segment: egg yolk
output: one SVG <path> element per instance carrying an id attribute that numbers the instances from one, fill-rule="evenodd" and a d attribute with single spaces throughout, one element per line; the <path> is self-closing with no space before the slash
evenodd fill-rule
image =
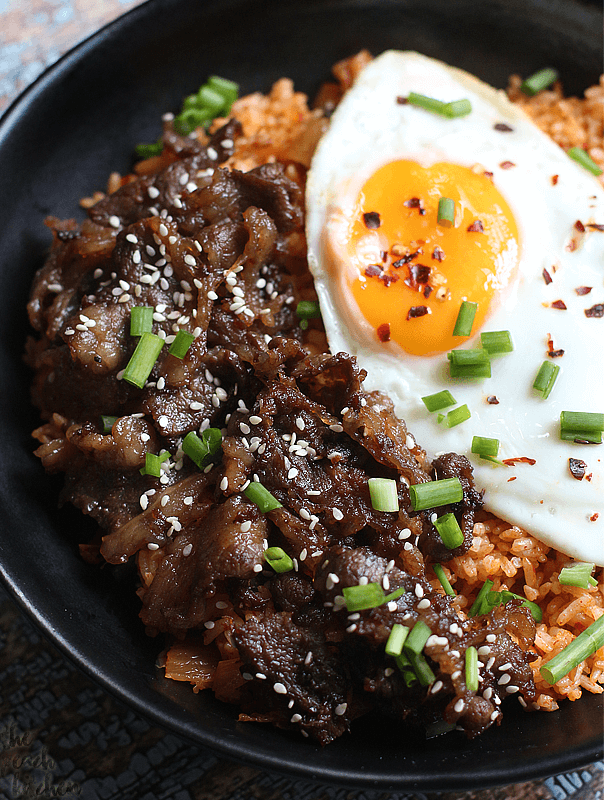
<path id="1" fill-rule="evenodd" d="M 519 235 L 511 210 L 488 176 L 463 166 L 440 162 L 427 168 L 407 159 L 386 164 L 372 175 L 359 193 L 352 218 L 347 220 L 346 245 L 346 280 L 358 307 L 380 342 L 395 341 L 409 354 L 430 355 L 450 350 L 467 339 L 452 335 L 461 304 L 465 300 L 478 304 L 472 332 L 479 330 L 494 299 L 509 282 L 516 269 L 519 255 Z M 437 221 L 440 197 L 455 201 L 455 219 L 451 225 Z"/>

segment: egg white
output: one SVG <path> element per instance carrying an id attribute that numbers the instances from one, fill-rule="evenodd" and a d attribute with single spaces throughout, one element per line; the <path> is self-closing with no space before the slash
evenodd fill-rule
<path id="1" fill-rule="evenodd" d="M 505 95 L 464 72 L 415 53 L 387 51 L 368 65 L 338 106 L 312 160 L 306 191 L 308 254 L 331 350 L 352 353 L 368 374 L 364 388 L 384 390 L 394 400 L 396 410 L 429 454 L 454 451 L 469 457 L 487 509 L 571 557 L 604 565 L 604 446 L 581 445 L 559 439 L 559 415 L 562 410 L 604 412 L 604 319 L 587 319 L 583 310 L 604 301 L 604 232 L 594 231 L 579 235 L 574 228 L 575 221 L 604 223 L 604 193 L 598 181 L 573 161 L 518 108 Z M 517 276 L 492 305 L 482 330 L 511 330 L 515 351 L 492 359 L 492 378 L 482 381 L 450 380 L 446 355 L 427 357 L 406 355 L 395 342 L 380 343 L 371 328 L 352 307 L 346 284 L 327 269 L 327 234 L 342 215 L 348 215 L 362 185 L 381 166 L 396 159 L 412 159 L 427 166 L 442 160 L 471 167 L 478 163 L 493 174 L 494 183 L 510 205 L 520 231 L 522 252 Z M 466 403 L 472 412 L 471 419 L 451 429 L 441 426 L 425 407 L 420 397 L 448 388 L 459 405 Z M 468 116 L 451 120 L 395 100 L 412 91 L 445 101 L 470 98 L 473 112 Z M 544 401 L 531 387 L 546 354 L 548 333 L 565 355 L 555 361 L 562 369 L 550 397 Z M 469 453 L 473 435 L 500 439 L 499 459 L 528 456 L 537 464 L 496 467 Z M 570 457 L 586 460 L 591 481 L 572 478 L 567 464 Z M 573 291 L 580 286 L 593 286 L 591 294 L 580 297 Z M 510 132 L 495 131 L 493 125 L 504 122 L 514 129 Z M 478 330 L 464 347 L 480 347 Z M 561 298 L 568 310 L 551 309 L 550 303 Z M 543 269 L 552 274 L 552 284 L 545 285 Z M 573 252 L 567 247 L 572 238 L 580 242 Z M 496 406 L 485 401 L 490 394 L 499 398 Z M 506 170 L 498 166 L 507 160 L 516 165 Z"/>

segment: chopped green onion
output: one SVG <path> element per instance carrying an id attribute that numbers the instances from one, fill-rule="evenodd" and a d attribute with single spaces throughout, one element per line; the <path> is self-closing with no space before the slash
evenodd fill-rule
<path id="1" fill-rule="evenodd" d="M 451 378 L 471 378 L 482 379 L 491 377 L 491 364 L 489 360 L 477 363 L 457 364 L 450 362 L 449 369 Z"/>
<path id="2" fill-rule="evenodd" d="M 437 421 L 440 425 L 442 423 L 445 418 L 445 415 L 441 413 L 440 412 L 437 416 Z"/>
<path id="3" fill-rule="evenodd" d="M 154 477 L 160 477 L 162 472 L 161 467 L 161 463 L 169 458 L 170 454 L 166 451 L 162 451 L 160 455 L 149 453 L 145 453 L 145 463 L 144 467 L 140 469 L 140 475 L 150 475 Z"/>
<path id="4" fill-rule="evenodd" d="M 139 388 L 143 388 L 156 362 L 164 343 L 162 338 L 154 334 L 145 331 L 141 336 L 133 354 L 123 374 L 123 380 Z"/>
<path id="5" fill-rule="evenodd" d="M 412 507 L 415 511 L 423 510 L 459 502 L 463 499 L 463 489 L 459 477 L 450 478 L 412 485 L 409 488 Z"/>
<path id="6" fill-rule="evenodd" d="M 433 633 L 426 623 L 421 620 L 418 620 L 409 633 L 404 643 L 404 650 L 408 657 L 411 654 L 417 654 L 421 653 L 428 639 Z"/>
<path id="7" fill-rule="evenodd" d="M 179 330 L 169 349 L 169 353 L 176 358 L 183 359 L 195 338 L 195 336 L 191 333 L 183 330 Z"/>
<path id="8" fill-rule="evenodd" d="M 397 512 L 399 509 L 399 505 L 397 493 L 397 484 L 394 479 L 380 478 L 368 478 L 368 485 L 372 507 L 377 511 L 388 512 Z"/>
<path id="9" fill-rule="evenodd" d="M 447 117 L 452 118 L 464 116 L 470 113 L 472 109 L 469 99 L 462 99 L 457 101 L 445 102 L 423 95 L 414 92 L 410 92 L 407 99 L 410 104 Z"/>
<path id="10" fill-rule="evenodd" d="M 384 603 L 385 598 L 382 586 L 378 583 L 369 583 L 365 585 L 357 585 L 343 588 L 342 593 L 345 599 L 347 608 L 349 612 L 353 612 L 370 609 L 378 607 Z"/>
<path id="11" fill-rule="evenodd" d="M 491 590 L 494 584 L 493 580 L 487 579 L 479 591 L 468 613 L 470 617 L 471 617 L 487 613 L 488 607 L 487 609 L 486 597 Z"/>
<path id="12" fill-rule="evenodd" d="M 488 456 L 493 457 L 498 455 L 500 443 L 498 439 L 490 438 L 486 437 L 474 436 L 472 440 L 471 448 L 471 452 L 483 457 Z"/>
<path id="13" fill-rule="evenodd" d="M 386 654 L 395 657 L 400 656 L 403 648 L 403 645 L 409 633 L 409 628 L 396 622 L 393 626 L 385 646 L 385 650 Z"/>
<path id="14" fill-rule="evenodd" d="M 282 504 L 259 482 L 251 481 L 243 493 L 253 502 L 257 505 L 262 513 L 265 513 L 282 507 Z"/>
<path id="15" fill-rule="evenodd" d="M 405 683 L 408 688 L 417 682 L 417 678 L 412 663 L 405 653 L 403 653 L 396 657 L 395 660 L 398 668 L 401 672 L 405 681 Z"/>
<path id="16" fill-rule="evenodd" d="M 451 550 L 457 548 L 463 544 L 464 537 L 456 518 L 453 513 L 448 513 L 434 520 L 434 526 L 439 534 L 441 539 L 446 547 Z"/>
<path id="17" fill-rule="evenodd" d="M 574 431 L 576 430 L 569 429 L 560 432 L 560 439 L 564 441 L 571 441 L 581 443 L 585 443 L 602 444 L 602 431 L 596 430 Z"/>
<path id="18" fill-rule="evenodd" d="M 207 127 L 214 117 L 207 110 L 203 109 L 189 108 L 181 112 L 174 120 L 174 129 L 181 135 L 186 136 L 193 132 L 197 127 Z"/>
<path id="19" fill-rule="evenodd" d="M 154 308 L 145 306 L 132 307 L 130 314 L 130 336 L 141 336 L 143 333 L 152 331 Z"/>
<path id="20" fill-rule="evenodd" d="M 436 677 L 431 669 L 422 653 L 409 653 L 408 656 L 415 673 L 419 681 L 422 686 L 429 686 L 435 681 Z"/>
<path id="21" fill-rule="evenodd" d="M 494 464 L 498 466 L 502 466 L 504 467 L 508 466 L 502 461 L 492 456 L 486 455 L 485 456 L 481 456 L 482 460 L 484 460 Z"/>
<path id="22" fill-rule="evenodd" d="M 225 103 L 223 96 L 205 83 L 199 90 L 197 95 L 198 105 L 203 109 L 211 113 L 213 117 L 220 115 Z"/>
<path id="23" fill-rule="evenodd" d="M 161 137 L 154 143 L 140 143 L 135 146 L 135 154 L 142 159 L 146 159 L 160 155 L 163 150 L 163 141 Z"/>
<path id="24" fill-rule="evenodd" d="M 479 684 L 478 677 L 478 654 L 476 648 L 471 646 L 466 649 L 465 658 L 465 680 L 467 691 L 476 692 Z"/>
<path id="25" fill-rule="evenodd" d="M 565 567 L 559 572 L 558 580 L 560 584 L 574 586 L 586 589 L 590 586 L 597 586 L 597 582 L 591 575 L 596 564 L 587 562 L 579 562 L 569 566 Z"/>
<path id="26" fill-rule="evenodd" d="M 456 724 L 452 723 L 447 723 L 445 720 L 441 719 L 427 725 L 425 729 L 425 736 L 427 740 L 432 739 L 450 732 L 456 729 Z"/>
<path id="27" fill-rule="evenodd" d="M 101 426 L 103 434 L 107 434 L 111 433 L 113 425 L 117 421 L 118 417 L 116 416 L 101 415 Z"/>
<path id="28" fill-rule="evenodd" d="M 238 97 L 239 85 L 235 82 L 228 79 L 213 75 L 208 78 L 207 85 L 216 92 L 220 94 L 223 98 L 225 106 L 229 106 L 226 112 L 227 114 L 232 104 Z"/>
<path id="29" fill-rule="evenodd" d="M 297 316 L 302 319 L 320 318 L 321 316 L 320 306 L 318 301 L 300 301 L 297 306 L 296 311 Z"/>
<path id="30" fill-rule="evenodd" d="M 536 622 L 541 622 L 542 618 L 542 611 L 538 605 L 522 596 L 514 593 L 508 590 L 503 590 L 499 592 L 494 592 L 490 591 L 487 595 L 486 601 L 489 607 L 484 613 L 486 613 L 496 606 L 502 604 L 504 605 L 512 599 L 517 599 L 522 601 L 521 605 L 528 608 Z"/>
<path id="31" fill-rule="evenodd" d="M 604 431 L 604 413 L 561 411 L 560 418 L 561 430 L 571 430 L 574 432 L 579 432 L 584 431 L 588 432 L 597 431 Z"/>
<path id="32" fill-rule="evenodd" d="M 222 434 L 219 428 L 209 428 L 204 430 L 200 438 L 194 431 L 189 432 L 184 438 L 182 445 L 183 452 L 201 469 L 205 464 L 208 457 L 213 455 L 219 450 L 222 440 Z"/>
<path id="33" fill-rule="evenodd" d="M 543 399 L 547 399 L 555 383 L 561 368 L 556 364 L 549 361 L 544 361 L 539 370 L 533 384 L 533 388 L 542 395 Z"/>
<path id="34" fill-rule="evenodd" d="M 438 224 L 448 228 L 454 226 L 455 218 L 455 205 L 454 200 L 444 197 L 440 197 L 438 205 L 437 220 Z"/>
<path id="35" fill-rule="evenodd" d="M 421 398 L 429 412 L 438 411 L 449 406 L 454 405 L 456 401 L 448 390 L 442 390 L 440 392 L 427 396 Z"/>
<path id="36" fill-rule="evenodd" d="M 580 147 L 572 147 L 567 152 L 568 156 L 596 176 L 602 175 L 603 171 L 592 159 L 584 149 Z"/>
<path id="37" fill-rule="evenodd" d="M 463 366 L 489 363 L 489 355 L 484 349 L 455 349 L 447 353 L 447 357 L 452 364 Z"/>
<path id="38" fill-rule="evenodd" d="M 445 116 L 452 118 L 457 118 L 467 116 L 472 110 L 470 99 L 461 99 L 459 100 L 446 103 L 445 108 Z"/>
<path id="39" fill-rule="evenodd" d="M 237 99 L 238 85 L 232 81 L 216 76 L 211 76 L 206 83 L 202 85 L 196 94 L 189 95 L 185 100 L 181 111 L 174 119 L 174 127 L 177 132 L 183 135 L 189 135 L 196 127 L 207 126 L 216 116 L 226 116 L 230 111 L 232 103 Z"/>
<path id="40" fill-rule="evenodd" d="M 490 355 L 494 355 L 512 352 L 514 349 L 510 333 L 507 329 L 503 331 L 490 331 L 481 333 L 481 343 L 483 348 Z"/>
<path id="41" fill-rule="evenodd" d="M 465 421 L 471 417 L 471 413 L 467 405 L 465 404 L 448 412 L 445 419 L 447 427 L 451 428 Z"/>
<path id="42" fill-rule="evenodd" d="M 436 563 L 431 566 L 433 566 L 433 570 L 435 574 L 442 586 L 446 594 L 450 596 L 455 596 L 456 594 L 451 585 L 445 574 L 444 569 L 440 564 Z"/>
<path id="43" fill-rule="evenodd" d="M 479 304 L 475 302 L 463 301 L 461 304 L 453 332 L 453 336 L 470 336 L 476 312 Z"/>
<path id="44" fill-rule="evenodd" d="M 558 79 L 558 73 L 556 69 L 550 68 L 545 68 L 538 71 L 523 81 L 520 88 L 522 92 L 530 96 L 534 95 L 553 84 Z"/>
<path id="45" fill-rule="evenodd" d="M 290 571 L 294 568 L 293 560 L 288 556 L 282 548 L 278 547 L 269 547 L 263 554 L 265 560 L 274 571 L 278 573 L 284 573 Z"/>
<path id="46" fill-rule="evenodd" d="M 540 674 L 549 684 L 554 684 L 580 663 L 598 650 L 604 645 L 604 615 L 602 615 L 579 635 L 559 653 L 548 662 L 540 667 Z"/>

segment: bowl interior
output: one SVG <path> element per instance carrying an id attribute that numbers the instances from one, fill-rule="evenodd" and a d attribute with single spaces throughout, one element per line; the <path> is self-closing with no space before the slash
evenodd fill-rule
<path id="1" fill-rule="evenodd" d="M 297 88 L 313 94 L 330 73 L 332 63 L 365 47 L 376 54 L 387 48 L 414 49 L 467 70 L 497 87 L 505 87 L 510 72 L 528 74 L 547 64 L 558 68 L 569 93 L 577 93 L 598 79 L 601 63 L 601 16 L 596 4 L 531 0 L 438 2 L 434 0 L 271 0 L 262 3 L 240 0 L 151 0 L 85 42 L 42 77 L 6 114 L 0 127 L 0 203 L 2 207 L 1 283 L 2 377 L 0 428 L 4 449 L 0 488 L 5 523 L 0 545 L 0 570 L 15 596 L 62 649 L 110 690 L 156 721 L 197 742 L 269 769 L 360 787 L 446 789 L 480 787 L 538 777 L 595 760 L 601 755 L 602 701 L 595 695 L 565 706 L 556 714 L 527 714 L 512 702 L 502 726 L 469 743 L 459 733 L 420 743 L 395 724 L 363 719 L 348 736 L 323 749 L 267 727 L 237 723 L 235 709 L 216 702 L 210 693 L 193 694 L 186 685 L 165 681 L 153 665 L 162 644 L 146 637 L 139 621 L 132 568 L 89 567 L 79 559 L 76 542 L 85 541 L 92 525 L 72 509 L 56 509 L 61 479 L 46 477 L 32 453 L 31 431 L 39 422 L 29 403 L 28 372 L 20 359 L 28 329 L 24 311 L 33 271 L 42 263 L 50 238 L 43 224 L 45 215 L 78 216 L 78 199 L 103 186 L 110 171 L 129 171 L 134 144 L 158 138 L 161 112 L 178 109 L 184 95 L 195 90 L 211 73 L 239 81 L 242 91 L 267 90 L 277 77 L 293 77 Z"/>

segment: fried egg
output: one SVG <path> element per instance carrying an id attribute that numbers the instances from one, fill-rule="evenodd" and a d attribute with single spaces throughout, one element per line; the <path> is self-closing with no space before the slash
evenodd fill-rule
<path id="1" fill-rule="evenodd" d="M 338 106 L 312 160 L 307 183 L 307 225 L 308 257 L 331 350 L 352 353 L 367 372 L 365 388 L 387 392 L 415 438 L 432 455 L 454 450 L 472 461 L 477 487 L 484 490 L 485 508 L 573 558 L 604 564 L 604 447 L 560 440 L 560 411 L 604 412 L 604 231 L 604 193 L 599 182 L 531 122 L 504 94 L 460 70 L 415 53 L 387 51 L 368 65 Z M 510 330 L 514 352 L 493 357 L 490 379 L 450 378 L 448 351 L 481 348 L 480 332 Z M 421 398 L 448 388 L 458 406 L 467 405 L 471 418 L 452 427 L 427 410 Z M 470 99 L 471 113 L 452 119 L 407 102 L 410 92 L 447 102 Z M 561 371 L 547 400 L 532 388 L 542 362 L 556 363 Z M 500 440 L 499 464 L 486 461 L 470 451 L 474 435 Z M 452 335 L 462 301 L 477 304 L 470 337 Z M 437 220 L 440 197 L 455 201 L 453 224 Z M 569 458 L 586 463 L 581 481 L 570 472 Z"/>

